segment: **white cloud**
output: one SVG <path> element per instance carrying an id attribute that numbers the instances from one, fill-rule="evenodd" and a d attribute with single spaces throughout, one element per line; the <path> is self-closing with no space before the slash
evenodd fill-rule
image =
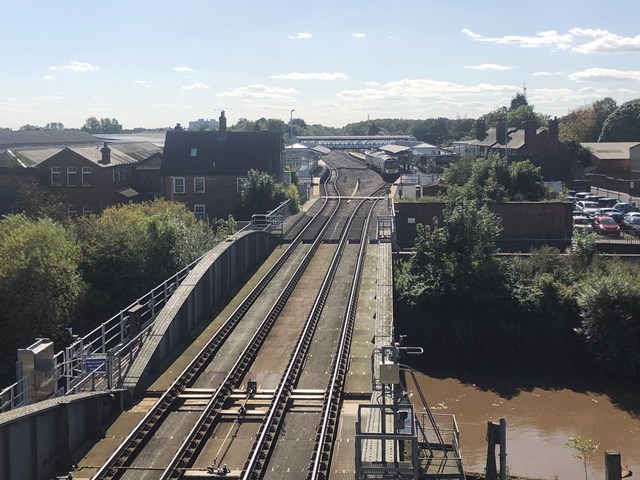
<path id="1" fill-rule="evenodd" d="M 589 29 L 573 28 L 569 32 L 577 37 L 591 37 L 595 39 L 572 49 L 575 51 L 584 54 L 635 52 L 640 52 L 640 35 L 633 37 L 623 37 L 605 30 L 597 29 Z"/>
<path id="2" fill-rule="evenodd" d="M 507 71 L 512 69 L 512 67 L 503 65 L 495 64 L 481 64 L 479 65 L 470 65 L 462 67 L 465 69 L 470 69 L 486 71 Z"/>
<path id="3" fill-rule="evenodd" d="M 356 32 L 351 35 L 353 38 L 357 38 L 359 39 L 367 37 L 365 33 L 357 32 Z"/>
<path id="4" fill-rule="evenodd" d="M 514 45 L 526 48 L 533 48 L 545 46 L 560 49 L 568 49 L 573 39 L 572 34 L 560 34 L 554 30 L 539 32 L 534 36 L 530 36 L 508 35 L 500 37 L 487 37 L 477 34 L 466 28 L 462 28 L 462 33 L 475 41 L 501 44 Z"/>
<path id="5" fill-rule="evenodd" d="M 245 98 L 260 98 L 286 100 L 293 100 L 293 95 L 299 93 L 294 89 L 285 89 L 273 87 L 269 87 L 261 84 L 255 84 L 244 87 L 241 87 L 225 92 L 218 94 L 219 97 Z"/>
<path id="6" fill-rule="evenodd" d="M 182 89 L 187 90 L 194 90 L 199 89 L 206 90 L 210 90 L 210 86 L 207 85 L 201 82 L 197 82 L 190 85 L 184 86 L 183 85 Z"/>
<path id="7" fill-rule="evenodd" d="M 630 94 L 637 95 L 640 91 L 636 90 L 629 89 L 623 88 L 621 88 L 617 90 L 621 93 L 625 93 Z"/>
<path id="8" fill-rule="evenodd" d="M 61 96 L 42 96 L 41 99 L 46 100 L 61 100 L 64 98 Z"/>
<path id="9" fill-rule="evenodd" d="M 177 72 L 194 72 L 195 70 L 189 67 L 183 66 L 179 66 L 181 67 L 174 67 L 173 70 Z"/>
<path id="10" fill-rule="evenodd" d="M 43 80 L 47 81 L 52 80 L 55 78 L 51 75 L 45 75 L 43 78 Z"/>
<path id="11" fill-rule="evenodd" d="M 296 35 L 290 35 L 288 38 L 291 40 L 307 40 L 312 38 L 312 34 L 307 32 L 297 32 Z"/>
<path id="12" fill-rule="evenodd" d="M 55 71 L 62 71 L 85 72 L 98 71 L 99 67 L 91 64 L 87 62 L 71 61 L 70 64 L 61 66 L 53 66 L 49 67 L 50 70 Z"/>
<path id="13" fill-rule="evenodd" d="M 553 72 L 541 71 L 537 71 L 539 72 L 534 72 L 532 75 L 536 77 L 549 76 L 554 76 L 561 75 L 561 72 Z"/>
<path id="14" fill-rule="evenodd" d="M 365 82 L 365 85 L 372 87 L 376 87 L 380 86 L 380 83 L 375 81 L 368 81 L 370 82 Z"/>
<path id="15" fill-rule="evenodd" d="M 280 74 L 269 77 L 275 79 L 298 80 L 345 80 L 349 77 L 345 74 L 341 73 L 329 73 L 325 72 L 313 73 L 302 73 L 295 72 L 291 73 L 285 74 Z"/>
<path id="16" fill-rule="evenodd" d="M 640 71 L 625 71 L 613 69 L 599 68 L 593 68 L 582 71 L 573 73 L 574 74 L 569 75 L 569 79 L 579 82 L 588 81 L 640 81 Z"/>
<path id="17" fill-rule="evenodd" d="M 143 80 L 134 80 L 134 83 L 138 84 L 142 84 L 144 85 L 147 83 Z"/>

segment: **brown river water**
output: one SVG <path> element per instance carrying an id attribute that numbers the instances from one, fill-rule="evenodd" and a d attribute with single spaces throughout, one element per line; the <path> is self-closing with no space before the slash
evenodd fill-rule
<path id="1" fill-rule="evenodd" d="M 582 385 L 573 378 L 566 382 L 533 382 L 525 387 L 475 382 L 473 376 L 466 376 L 464 381 L 440 375 L 436 377 L 418 373 L 418 381 L 433 412 L 454 414 L 458 424 L 465 471 L 483 473 L 487 452 L 485 437 L 488 420 L 497 423 L 502 416 L 507 422 L 507 465 L 511 475 L 543 479 L 584 479 L 584 468 L 581 460 L 574 458 L 576 451 L 564 446 L 571 435 L 590 439 L 600 446 L 588 461 L 588 473 L 591 480 L 604 478 L 604 450 L 614 450 L 621 453 L 622 464 L 634 472 L 633 477 L 640 476 L 640 392 L 629 387 L 604 387 L 591 381 Z M 571 386 L 557 386 L 563 383 L 571 383 Z"/>

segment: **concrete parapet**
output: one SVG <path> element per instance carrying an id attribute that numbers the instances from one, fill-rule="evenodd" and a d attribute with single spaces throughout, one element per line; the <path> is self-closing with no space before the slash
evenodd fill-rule
<path id="1" fill-rule="evenodd" d="M 279 238 L 269 233 L 258 231 L 251 231 L 240 234 L 232 241 L 227 241 L 218 245 L 198 263 L 176 290 L 156 319 L 149 336 L 125 377 L 123 385 L 131 395 L 137 395 L 144 391 L 168 360 L 172 358 L 178 349 L 186 345 L 205 322 L 211 321 L 214 310 L 219 301 L 232 291 L 236 284 L 244 278 L 246 274 L 256 267 L 266 258 L 279 242 Z"/>
<path id="2" fill-rule="evenodd" d="M 102 438 L 106 425 L 121 408 L 123 390 L 112 390 L 105 392 L 89 392 L 46 400 L 0 414 L 0 480 L 47 480 L 62 472 L 68 472 L 86 442 Z"/>

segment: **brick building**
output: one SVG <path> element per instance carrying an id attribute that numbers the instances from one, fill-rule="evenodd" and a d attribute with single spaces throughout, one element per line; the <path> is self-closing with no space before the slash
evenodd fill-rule
<path id="1" fill-rule="evenodd" d="M 282 181 L 284 168 L 283 143 L 281 132 L 264 131 L 248 132 L 235 132 L 226 130 L 226 118 L 223 111 L 219 120 L 219 130 L 214 132 L 199 132 L 185 131 L 179 128 L 166 134 L 163 160 L 160 173 L 162 178 L 163 192 L 166 199 L 183 202 L 200 219 L 224 218 L 237 212 L 240 190 L 249 170 L 253 169 L 270 174 L 278 181 Z"/>
<path id="2" fill-rule="evenodd" d="M 507 133 L 507 126 L 504 120 L 499 120 L 495 128 L 486 129 L 485 121 L 481 120 L 476 121 L 476 138 L 468 143 L 469 152 L 476 155 L 484 156 L 494 152 L 502 156 L 507 155 L 509 161 L 518 161 L 529 160 L 537 166 L 541 167 L 542 175 L 546 181 L 560 180 L 565 181 L 571 180 L 571 168 L 569 152 L 559 140 L 558 135 L 558 119 L 549 120 L 549 128 L 537 128 L 534 121 L 527 121 L 524 129 L 516 128 L 509 128 Z"/>
<path id="3" fill-rule="evenodd" d="M 155 168 L 155 174 L 137 174 L 137 168 L 161 162 L 162 149 L 146 142 L 116 144 L 111 146 L 100 142 L 90 134 L 78 131 L 65 131 L 47 132 L 36 131 L 32 132 L 4 132 L 0 139 L 0 185 L 2 204 L 0 208 L 4 214 L 10 210 L 21 182 L 35 182 L 66 203 L 68 215 L 99 213 L 108 206 L 148 198 L 145 193 L 160 192 L 159 167 Z M 139 190 L 140 185 L 150 190 Z"/>

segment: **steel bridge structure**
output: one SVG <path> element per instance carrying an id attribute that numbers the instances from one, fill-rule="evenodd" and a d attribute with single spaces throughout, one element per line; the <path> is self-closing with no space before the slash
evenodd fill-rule
<path id="1" fill-rule="evenodd" d="M 334 150 L 367 150 L 376 149 L 394 142 L 401 141 L 416 141 L 416 138 L 410 135 L 390 135 L 388 136 L 300 136 L 293 140 L 297 142 L 311 148 L 315 147 L 319 145 Z"/>

